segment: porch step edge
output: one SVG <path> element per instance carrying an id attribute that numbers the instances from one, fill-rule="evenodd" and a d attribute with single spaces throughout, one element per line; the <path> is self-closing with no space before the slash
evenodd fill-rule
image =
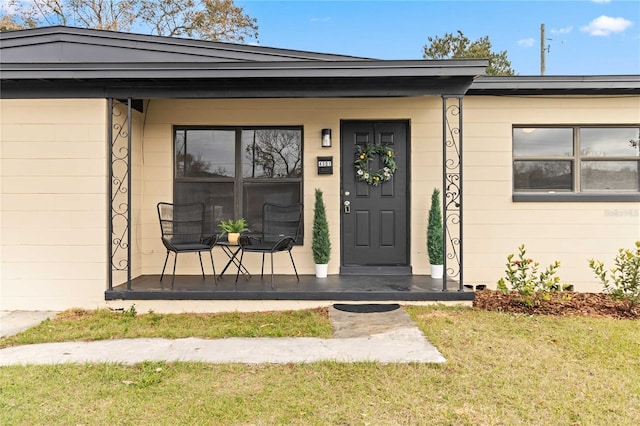
<path id="1" fill-rule="evenodd" d="M 412 266 L 340 266 L 340 275 L 354 275 L 365 276 L 389 275 L 408 276 L 412 275 Z"/>

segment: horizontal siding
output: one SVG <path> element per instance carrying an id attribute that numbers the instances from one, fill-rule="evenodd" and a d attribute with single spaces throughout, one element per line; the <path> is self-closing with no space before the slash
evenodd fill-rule
<path id="1" fill-rule="evenodd" d="M 465 158 L 464 211 L 465 281 L 493 285 L 504 274 L 506 255 L 517 251 L 519 245 L 525 244 L 528 254 L 545 267 L 557 259 L 562 263 L 558 274 L 563 281 L 574 284 L 576 289 L 586 291 L 598 291 L 602 288 L 588 267 L 587 260 L 596 257 L 610 264 L 619 247 L 633 247 L 634 241 L 640 239 L 640 203 L 556 203 L 552 202 L 518 203 L 512 201 L 512 174 L 511 131 L 513 125 L 598 124 L 624 125 L 640 123 L 640 97 L 587 98 L 581 97 L 554 98 L 516 97 L 465 97 Z"/>
<path id="2" fill-rule="evenodd" d="M 102 100 L 0 100 L 0 129 L 1 144 L 0 167 L 0 256 L 2 260 L 1 283 L 2 309 L 65 309 L 73 306 L 94 307 L 101 298 L 106 287 L 106 176 L 107 170 L 106 151 L 106 102 Z"/>
<path id="3" fill-rule="evenodd" d="M 105 100 L 1 100 L 0 105 L 0 219 L 2 270 L 1 305 L 28 309 L 77 306 L 93 307 L 102 301 L 106 280 L 107 221 L 106 178 L 107 169 L 106 106 Z M 441 186 L 442 104 L 440 97 L 367 99 L 147 100 L 144 115 L 134 112 L 131 163 L 133 174 L 133 275 L 159 273 L 166 253 L 161 243 L 155 205 L 160 201 L 172 201 L 172 125 L 300 125 L 304 127 L 304 163 L 305 245 L 293 250 L 300 273 L 314 273 L 310 245 L 315 187 L 324 190 L 333 249 L 329 273 L 338 273 L 340 257 L 340 120 L 358 119 L 375 120 L 401 119 L 411 121 L 411 262 L 416 275 L 430 272 L 425 247 L 427 214 L 432 188 Z M 640 205 L 636 203 L 514 203 L 511 196 L 512 180 L 511 128 L 516 124 L 640 124 L 640 97 L 610 97 L 555 97 L 467 97 L 464 101 L 464 234 L 465 281 L 493 285 L 503 273 L 506 256 L 525 243 L 530 255 L 544 265 L 561 260 L 560 278 L 586 291 L 599 287 L 585 261 L 594 256 L 610 263 L 618 247 L 630 247 L 640 236 Z M 334 156 L 334 175 L 318 176 L 315 169 L 316 156 Z M 197 256 L 181 256 L 177 271 L 193 273 L 200 271 Z M 333 148 L 320 148 L 320 129 L 332 128 Z M 292 273 L 287 255 L 276 261 L 276 273 Z M 259 270 L 260 255 L 246 259 L 251 271 Z M 226 256 L 214 249 L 216 268 L 226 264 Z"/>
<path id="4" fill-rule="evenodd" d="M 512 202 L 511 131 L 513 124 L 599 123 L 625 124 L 640 121 L 637 109 L 638 98 L 584 99 L 485 97 L 469 97 L 464 99 L 464 173 L 465 263 L 467 279 L 491 284 L 502 272 L 505 256 L 524 241 L 535 247 L 547 247 L 547 252 L 563 254 L 569 264 L 581 265 L 593 247 L 612 254 L 626 237 L 638 235 L 637 222 L 633 212 L 636 207 L 627 203 L 600 206 L 589 203 L 516 203 Z M 313 197 L 314 187 L 323 189 L 328 212 L 333 250 L 329 273 L 337 273 L 340 256 L 340 175 L 339 120 L 356 119 L 408 119 L 411 126 L 411 257 L 414 273 L 429 273 L 425 251 L 426 221 L 432 188 L 441 186 L 442 146 L 441 99 L 433 98 L 372 99 L 220 100 L 153 100 L 147 112 L 144 153 L 145 177 L 142 220 L 146 273 L 155 273 L 164 259 L 163 248 L 157 243 L 158 235 L 155 203 L 172 197 L 172 125 L 303 125 L 305 134 L 304 156 L 305 170 L 304 194 L 306 231 L 305 239 L 310 243 Z M 317 176 L 314 158 L 319 155 L 333 155 L 335 167 L 333 176 Z M 296 248 L 297 259 L 301 258 L 309 265 L 301 268 L 302 273 L 312 273 L 309 244 Z M 320 128 L 333 128 L 333 148 L 320 149 Z M 631 207 L 631 216 L 612 216 L 612 212 Z M 575 274 L 583 285 L 594 284 L 583 272 Z M 609 233 L 610 224 L 620 229 Z M 592 232 L 584 233 L 585 226 L 592 228 Z"/>
<path id="5" fill-rule="evenodd" d="M 37 279 L 3 280 L 0 290 L 0 299 L 2 303 L 2 309 L 21 310 L 49 310 L 60 311 L 74 307 L 83 307 L 87 309 L 93 309 L 104 306 L 104 277 L 98 276 L 97 278 L 74 280 L 49 278 L 45 280 Z"/>
<path id="6" fill-rule="evenodd" d="M 16 158 L 11 161 L 5 161 L 3 164 L 2 176 L 11 177 L 27 177 L 32 178 L 57 176 L 58 178 L 67 177 L 97 177 L 104 178 L 104 174 L 105 162 L 104 158 L 88 159 L 90 158 L 77 158 L 73 159 L 63 158 Z"/>
<path id="7" fill-rule="evenodd" d="M 155 206 L 157 202 L 170 200 L 172 196 L 172 125 L 190 125 L 253 126 L 300 125 L 304 127 L 304 194 L 305 246 L 294 248 L 294 255 L 300 273 L 313 273 L 314 268 L 310 249 L 314 198 L 314 188 L 323 189 L 333 250 L 328 273 L 338 273 L 340 254 L 340 120 L 357 119 L 401 119 L 410 121 L 413 140 L 413 155 L 412 166 L 426 168 L 413 176 L 421 187 L 426 181 L 432 187 L 437 181 L 440 171 L 441 157 L 439 153 L 441 126 L 441 102 L 439 98 L 401 98 L 396 99 L 298 99 L 276 100 L 263 99 L 251 100 L 152 100 L 147 111 L 145 130 L 144 157 L 145 174 L 142 222 L 144 231 L 140 241 L 144 254 L 144 273 L 157 273 L 164 262 L 165 253 L 159 241 L 159 231 Z M 316 156 L 334 156 L 334 175 L 318 176 L 315 167 Z M 320 148 L 320 132 L 322 128 L 332 128 L 332 148 Z M 276 268 L 284 273 L 292 273 L 286 258 L 276 264 Z M 414 220 L 413 227 L 425 229 L 421 218 Z M 248 261 L 255 271 L 260 268 L 257 259 Z M 184 260 L 191 263 L 193 274 L 200 268 L 197 262 Z"/>
<path id="8" fill-rule="evenodd" d="M 66 141 L 54 142 L 25 142 L 3 139 L 2 146 L 3 144 L 2 153 L 4 159 L 68 159 L 72 158 L 83 159 L 104 159 L 106 155 L 106 148 L 103 141 L 97 142 L 86 141 L 80 142 L 70 142 Z M 30 130 L 25 127 L 25 131 Z M 37 134 L 41 134 L 39 129 Z M 104 139 L 104 132 L 102 136 Z"/>

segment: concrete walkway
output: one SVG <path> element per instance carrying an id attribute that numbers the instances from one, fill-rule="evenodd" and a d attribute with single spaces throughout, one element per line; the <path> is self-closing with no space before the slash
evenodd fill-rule
<path id="1" fill-rule="evenodd" d="M 36 326 L 46 319 L 51 319 L 57 315 L 57 312 L 53 311 L 0 311 L 0 338 L 14 335 L 29 328 Z"/>
<path id="2" fill-rule="evenodd" d="M 244 363 L 248 364 L 269 363 L 304 363 L 322 361 L 354 362 L 371 361 L 385 363 L 441 363 L 446 361 L 437 349 L 430 343 L 403 309 L 379 313 L 352 313 L 340 311 L 332 307 L 328 310 L 335 335 L 330 339 L 314 338 L 246 338 L 204 339 L 196 338 L 170 339 L 152 338 L 107 340 L 91 342 L 65 342 L 17 346 L 0 349 L 0 366 L 23 364 L 98 363 L 106 362 L 111 363 L 133 364 L 145 361 L 190 361 L 216 363 Z M 0 319 L 4 323 L 4 316 Z"/>

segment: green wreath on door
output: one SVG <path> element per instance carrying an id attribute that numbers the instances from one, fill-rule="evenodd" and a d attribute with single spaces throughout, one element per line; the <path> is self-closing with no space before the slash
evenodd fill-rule
<path id="1" fill-rule="evenodd" d="M 390 181 L 397 169 L 397 165 L 395 161 L 395 154 L 392 148 L 386 145 L 365 144 L 361 146 L 356 154 L 356 158 L 354 165 L 357 179 L 373 186 L 377 186 L 382 183 Z M 373 160 L 376 155 L 382 160 L 383 168 L 374 171 L 369 168 L 369 163 Z"/>

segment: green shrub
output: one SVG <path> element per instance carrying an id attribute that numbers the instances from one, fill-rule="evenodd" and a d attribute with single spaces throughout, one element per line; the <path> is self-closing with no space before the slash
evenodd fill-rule
<path id="1" fill-rule="evenodd" d="M 614 260 L 614 267 L 607 271 L 602 261 L 591 259 L 588 261 L 591 268 L 603 284 L 605 293 L 611 294 L 614 298 L 627 302 L 628 309 L 631 310 L 640 302 L 640 241 L 635 242 L 636 249 L 624 249 L 620 248 L 617 255 Z"/>
<path id="2" fill-rule="evenodd" d="M 326 214 L 325 206 L 323 200 L 323 193 L 321 190 L 316 188 L 315 193 L 314 218 L 312 236 L 312 250 L 315 264 L 328 264 L 330 257 L 331 247 L 329 235 L 329 229 Z"/>
<path id="3" fill-rule="evenodd" d="M 431 198 L 431 205 L 428 216 L 427 241 L 427 249 L 430 263 L 433 265 L 441 265 L 444 263 L 443 242 L 443 227 L 441 211 L 440 194 L 439 189 L 434 188 Z"/>
<path id="4" fill-rule="evenodd" d="M 534 261 L 526 256 L 526 252 L 524 244 L 519 247 L 518 259 L 514 254 L 507 255 L 506 271 L 505 269 L 506 276 L 498 281 L 497 285 L 497 289 L 506 293 L 510 291 L 506 284 L 509 283 L 512 290 L 517 291 L 520 295 L 525 296 L 527 301 L 531 301 L 531 298 L 538 293 L 547 294 L 551 292 L 564 290 L 570 287 L 568 284 L 561 284 L 560 278 L 556 275 L 557 271 L 560 266 L 560 262 L 556 261 L 550 265 L 542 272 L 538 273 L 539 263 Z"/>

